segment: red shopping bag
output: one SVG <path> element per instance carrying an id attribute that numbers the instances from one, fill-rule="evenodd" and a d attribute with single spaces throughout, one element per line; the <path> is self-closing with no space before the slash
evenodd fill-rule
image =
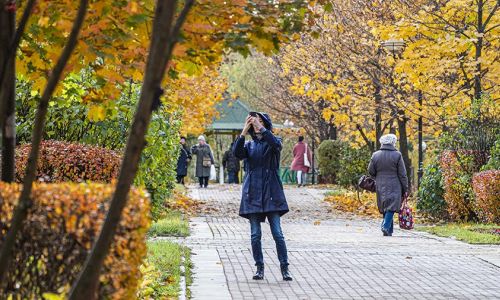
<path id="1" fill-rule="evenodd" d="M 414 222 L 412 213 L 412 209 L 408 206 L 407 199 L 408 199 L 407 195 L 405 195 L 402 201 L 402 205 L 399 214 L 399 225 L 400 229 L 410 230 L 414 228 Z"/>

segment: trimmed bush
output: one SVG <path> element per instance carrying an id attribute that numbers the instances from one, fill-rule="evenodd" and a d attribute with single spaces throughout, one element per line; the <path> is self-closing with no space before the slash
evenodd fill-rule
<path id="1" fill-rule="evenodd" d="M 472 175 L 479 170 L 485 154 L 479 151 L 467 150 L 461 150 L 459 151 L 443 151 L 441 155 L 441 167 L 443 174 L 444 192 L 444 198 L 447 204 L 449 216 L 456 221 L 467 221 L 476 219 L 476 215 L 474 211 L 474 194 L 472 188 Z"/>
<path id="2" fill-rule="evenodd" d="M 371 152 L 368 147 L 356 148 L 351 147 L 347 145 L 343 147 L 341 152 L 340 165 L 343 167 L 338 170 L 337 177 L 337 183 L 342 186 L 347 187 L 351 187 L 358 188 L 358 182 L 360 177 L 367 172 L 368 165 L 370 161 L 371 157 Z"/>
<path id="3" fill-rule="evenodd" d="M 419 212 L 432 218 L 439 219 L 444 219 L 448 218 L 447 208 L 447 204 L 444 198 L 443 177 L 440 165 L 439 164 L 439 157 L 436 160 L 431 162 L 426 168 L 418 191 L 418 197 L 417 208 Z"/>
<path id="4" fill-rule="evenodd" d="M 342 153 L 347 146 L 347 143 L 337 140 L 325 140 L 319 145 L 318 152 L 318 164 L 321 177 L 321 183 L 337 183 L 337 175 L 339 171 L 342 167 L 340 160 Z"/>
<path id="5" fill-rule="evenodd" d="M 39 181 L 48 183 L 69 181 L 76 182 L 92 181 L 97 182 L 104 182 L 108 183 L 113 179 L 117 178 L 121 162 L 121 156 L 114 151 L 94 146 L 50 140 L 41 142 L 39 161 L 37 171 L 37 177 Z M 31 145 L 27 144 L 19 147 L 16 151 L 16 182 L 22 182 L 24 176 Z"/>
<path id="6" fill-rule="evenodd" d="M 477 214 L 482 221 L 492 223 L 500 223 L 500 170 L 489 170 L 474 174 L 472 182 L 473 188 L 475 195 L 475 204 L 474 206 Z"/>
<path id="7" fill-rule="evenodd" d="M 43 293 L 66 294 L 82 266 L 95 238 L 101 227 L 114 189 L 112 185 L 93 183 L 68 183 L 50 184 L 40 183 L 34 185 L 32 194 L 33 204 L 15 246 L 13 262 L 5 281 L 0 284 L 0 288 L 7 299 L 12 295 L 14 299 L 41 299 Z M 145 237 L 150 224 L 148 196 L 144 190 L 132 189 L 109 254 L 105 260 L 100 280 L 99 299 L 132 299 L 136 293 L 140 274 L 139 267 L 146 252 Z M 5 236 L 20 193 L 21 185 L 0 183 L 0 236 Z"/>

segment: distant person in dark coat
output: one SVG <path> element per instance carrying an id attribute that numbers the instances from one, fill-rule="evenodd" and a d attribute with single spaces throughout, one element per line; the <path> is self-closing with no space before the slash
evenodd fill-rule
<path id="1" fill-rule="evenodd" d="M 393 230 L 393 216 L 395 212 L 399 212 L 401 206 L 402 198 L 408 191 L 408 179 L 406 174 L 406 170 L 402 155 L 395 147 L 398 138 L 393 134 L 387 134 L 380 138 L 381 147 L 379 151 L 375 152 L 372 156 L 368 169 L 369 174 L 376 180 L 376 187 L 377 203 L 379 211 L 383 216 L 381 227 L 384 236 L 392 236 Z"/>
<path id="2" fill-rule="evenodd" d="M 231 143 L 230 149 L 225 152 L 223 158 L 223 165 L 226 170 L 227 170 L 228 174 L 228 183 L 231 184 L 239 184 L 239 181 L 238 174 L 240 170 L 240 159 L 235 156 L 232 150 L 234 143 Z"/>
<path id="3" fill-rule="evenodd" d="M 180 144 L 181 144 L 179 157 L 177 163 L 177 183 L 179 184 L 183 184 L 184 186 L 184 179 L 187 174 L 188 166 L 188 164 L 192 157 L 191 158 L 191 153 L 186 144 L 186 138 L 181 136 L 180 140 Z"/>
<path id="4" fill-rule="evenodd" d="M 201 187 L 208 188 L 208 182 L 210 175 L 210 171 L 211 167 L 214 163 L 213 153 L 209 145 L 207 144 L 204 136 L 200 135 L 198 138 L 198 144 L 193 146 L 191 149 L 192 154 L 197 156 L 195 176 L 198 177 L 199 181 L 200 189 Z"/>
<path id="5" fill-rule="evenodd" d="M 273 135 L 271 118 L 266 114 L 260 113 L 250 113 L 246 120 L 241 136 L 234 142 L 233 151 L 237 158 L 247 160 L 247 173 L 243 184 L 239 215 L 249 219 L 251 227 L 251 242 L 253 255 L 257 269 L 253 279 L 261 281 L 264 277 L 264 263 L 261 240 L 261 223 L 268 219 L 273 237 L 275 241 L 283 279 L 287 281 L 292 280 L 288 267 L 288 260 L 286 244 L 281 228 L 280 217 L 289 211 L 282 184 L 278 173 L 282 143 L 280 139 Z M 249 133 L 252 139 L 245 143 L 245 137 Z"/>
<path id="6" fill-rule="evenodd" d="M 304 137 L 299 135 L 298 142 L 293 149 L 293 154 L 294 158 L 291 165 L 291 170 L 297 172 L 297 181 L 298 187 L 305 185 L 305 175 L 309 172 L 310 166 L 306 166 L 304 157 L 307 152 L 307 157 L 310 164 L 312 161 L 312 157 L 311 152 L 308 146 L 304 141 Z"/>

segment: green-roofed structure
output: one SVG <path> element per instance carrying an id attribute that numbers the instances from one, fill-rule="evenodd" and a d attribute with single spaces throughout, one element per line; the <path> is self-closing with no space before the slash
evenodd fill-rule
<path id="1" fill-rule="evenodd" d="M 234 139 L 241 131 L 243 127 L 245 120 L 250 112 L 255 110 L 249 107 L 239 99 L 232 99 L 228 96 L 225 100 L 217 105 L 216 109 L 219 113 L 218 117 L 214 118 L 212 124 L 207 127 L 207 134 L 215 134 L 232 135 Z M 273 128 L 282 128 L 284 125 L 273 123 Z"/>
<path id="2" fill-rule="evenodd" d="M 209 127 L 208 125 L 207 131 L 216 134 L 224 134 L 236 136 L 242 130 L 244 122 L 248 115 L 252 110 L 245 104 L 241 100 L 237 99 L 226 98 L 223 102 L 219 103 L 216 109 L 219 113 L 218 118 L 214 118 L 213 122 Z"/>

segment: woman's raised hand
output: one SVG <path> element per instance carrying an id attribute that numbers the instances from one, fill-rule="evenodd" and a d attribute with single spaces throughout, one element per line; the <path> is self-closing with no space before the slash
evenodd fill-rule
<path id="1" fill-rule="evenodd" d="M 243 130 L 241 134 L 243 136 L 245 136 L 248 132 L 251 127 L 253 122 L 253 121 L 251 120 L 255 118 L 249 115 L 246 119 L 245 122 Z"/>

